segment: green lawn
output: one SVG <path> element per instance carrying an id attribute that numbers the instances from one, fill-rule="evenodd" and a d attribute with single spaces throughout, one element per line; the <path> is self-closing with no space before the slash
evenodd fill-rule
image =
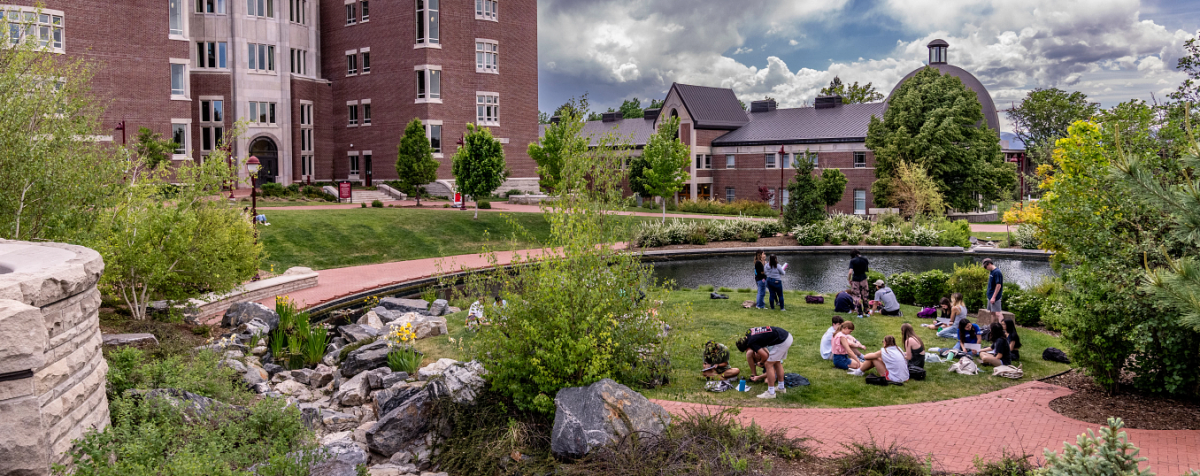
<path id="1" fill-rule="evenodd" d="M 980 240 L 996 242 L 1001 247 L 1008 247 L 1009 245 L 1008 241 L 1009 235 L 1007 232 L 972 232 L 970 235 Z"/>
<path id="2" fill-rule="evenodd" d="M 337 201 L 323 201 L 313 200 L 309 201 L 301 200 L 267 200 L 259 199 L 256 206 L 260 209 L 267 208 L 307 206 L 338 205 Z M 238 206 L 247 207 L 251 206 L 251 200 L 247 198 L 238 200 Z M 354 205 L 358 205 L 356 202 Z"/>
<path id="3" fill-rule="evenodd" d="M 1047 347 L 1062 347 L 1057 338 L 1026 329 L 1021 329 L 1023 379 L 1015 380 L 991 376 L 991 368 L 981 366 L 979 375 L 969 376 L 946 372 L 950 363 L 928 363 L 926 381 L 911 381 L 902 386 L 879 387 L 866 385 L 863 378 L 850 376 L 819 357 L 819 342 L 832 317 L 832 300 L 828 296 L 824 305 L 805 305 L 803 294 L 787 292 L 785 302 L 790 303 L 786 312 L 741 308 L 741 301 L 754 298 L 752 293 L 730 292 L 728 300 L 709 300 L 707 292 L 677 291 L 671 294 L 668 303 L 690 303 L 693 312 L 691 321 L 676 326 L 671 332 L 679 338 L 671 352 L 674 368 L 669 385 L 649 390 L 640 390 L 649 398 L 726 405 L 805 407 L 864 407 L 937 401 L 986 393 L 1067 370 L 1070 366 L 1041 360 L 1042 350 Z M 737 356 L 733 341 L 750 326 L 778 325 L 794 335 L 794 343 L 784 364 L 784 371 L 799 373 L 811 381 L 811 386 L 792 389 L 773 401 L 754 398 L 765 389 L 765 384 L 752 384 L 753 391 L 744 393 L 735 392 L 713 393 L 703 390 L 705 380 L 700 375 L 702 346 L 709 339 L 719 340 L 735 351 L 730 364 L 747 371 L 745 359 Z M 472 334 L 464 327 L 465 312 L 448 316 L 449 336 L 440 336 L 417 341 L 417 348 L 426 354 L 426 364 L 442 357 L 464 359 L 457 341 Z M 885 335 L 899 336 L 899 326 L 907 321 L 916 325 L 930 321 L 915 318 L 871 317 L 853 320 L 857 328 L 853 335 L 871 351 L 878 350 Z M 954 341 L 936 337 L 932 331 L 917 326 L 918 334 L 929 347 L 951 347 Z M 903 312 L 914 317 L 918 309 L 904 305 Z"/>

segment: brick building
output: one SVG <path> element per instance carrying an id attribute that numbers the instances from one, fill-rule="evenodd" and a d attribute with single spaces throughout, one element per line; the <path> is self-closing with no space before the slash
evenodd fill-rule
<path id="1" fill-rule="evenodd" d="M 504 188 L 536 188 L 536 166 L 527 155 L 527 145 L 537 139 L 537 0 L 415 0 L 376 2 L 357 0 L 43 0 L 40 18 L 33 0 L 0 0 L 11 34 L 38 40 L 44 30 L 51 51 L 95 64 L 94 90 L 108 107 L 101 123 L 104 130 L 114 130 L 124 120 L 130 141 L 139 127 L 147 127 L 184 145 L 173 158 L 178 161 L 203 159 L 240 120 L 248 127 L 232 146 L 236 157 L 257 156 L 263 165 L 259 181 L 284 183 L 348 180 L 364 184 L 395 178 L 396 148 L 409 120 L 421 118 L 441 164 L 438 188 L 452 187 L 451 155 L 468 122 L 488 127 L 503 144 L 511 178 Z M 28 34 L 23 23 L 34 22 Z"/>

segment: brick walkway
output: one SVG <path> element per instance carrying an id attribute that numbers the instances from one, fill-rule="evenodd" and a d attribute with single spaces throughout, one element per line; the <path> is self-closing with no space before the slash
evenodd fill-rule
<path id="1" fill-rule="evenodd" d="M 1069 389 L 1041 382 L 1029 382 L 1006 389 L 977 396 L 944 401 L 883 407 L 844 409 L 808 409 L 742 408 L 739 418 L 745 423 L 753 421 L 766 428 L 786 428 L 790 437 L 810 437 L 821 455 L 830 456 L 842 449 L 842 443 L 873 440 L 884 446 L 894 441 L 922 455 L 934 454 L 936 469 L 955 472 L 973 472 L 973 458 L 998 459 L 1006 447 L 1011 452 L 1033 454 L 1040 462 L 1043 447 L 1061 451 L 1063 442 L 1075 443 L 1077 435 L 1096 426 L 1062 416 L 1048 406 L 1050 400 L 1073 393 Z M 1148 459 L 1143 468 L 1147 465 L 1160 476 L 1184 475 L 1190 468 L 1200 469 L 1200 431 L 1125 430 L 1130 440 L 1141 449 L 1140 456 Z M 671 413 L 716 411 L 716 407 L 670 401 L 656 401 Z"/>

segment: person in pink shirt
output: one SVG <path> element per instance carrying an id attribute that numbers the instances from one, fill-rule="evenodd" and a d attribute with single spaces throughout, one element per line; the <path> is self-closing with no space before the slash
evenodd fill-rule
<path id="1" fill-rule="evenodd" d="M 861 375 L 861 371 L 858 370 L 862 363 L 862 358 L 857 349 L 865 349 L 865 346 L 860 343 L 851 335 L 854 331 L 855 327 L 853 322 L 843 322 L 838 331 L 834 336 L 832 343 L 832 358 L 835 368 L 849 370 L 851 374 L 857 375 Z"/>

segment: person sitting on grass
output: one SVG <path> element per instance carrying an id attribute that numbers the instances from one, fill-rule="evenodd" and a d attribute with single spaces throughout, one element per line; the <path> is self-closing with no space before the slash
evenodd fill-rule
<path id="1" fill-rule="evenodd" d="M 884 280 L 877 280 L 875 284 L 877 288 L 872 307 L 872 311 L 878 311 L 885 316 L 899 316 L 902 314 L 900 310 L 900 305 L 893 291 L 886 284 Z"/>
<path id="2" fill-rule="evenodd" d="M 783 380 L 783 373 L 782 361 L 787 358 L 788 351 L 793 343 L 793 337 L 785 330 L 776 326 L 753 327 L 735 343 L 738 350 L 745 353 L 752 372 L 750 380 L 756 382 L 766 379 L 767 385 L 767 391 L 759 395 L 758 398 L 769 399 L 775 399 L 777 391 L 787 393 Z M 763 376 L 754 375 L 757 370 L 756 365 L 760 362 L 765 362 L 765 371 Z"/>
<path id="3" fill-rule="evenodd" d="M 838 293 L 834 300 L 834 312 L 843 313 L 853 313 L 856 307 L 861 307 L 858 303 L 858 299 L 850 294 L 851 289 L 847 289 Z"/>
<path id="4" fill-rule="evenodd" d="M 831 347 L 832 359 L 835 368 L 844 370 L 848 370 L 851 375 L 861 375 L 858 369 L 862 364 L 862 358 L 857 349 L 865 349 L 865 346 L 860 343 L 851 336 L 855 327 L 853 322 L 844 322 L 839 327 L 838 332 L 834 334 Z"/>
<path id="5" fill-rule="evenodd" d="M 951 300 L 947 297 L 942 297 L 938 307 L 938 316 L 936 320 L 933 324 L 921 324 L 921 327 L 931 329 L 935 331 L 939 331 L 943 328 L 950 325 L 952 321 L 951 317 L 953 312 L 951 308 Z"/>
<path id="6" fill-rule="evenodd" d="M 957 333 L 959 342 L 955 346 L 953 350 L 957 352 L 974 355 L 978 355 L 978 352 L 969 348 L 967 344 L 978 345 L 980 329 L 978 325 L 972 323 L 968 320 L 964 318 L 959 323 Z"/>
<path id="7" fill-rule="evenodd" d="M 738 376 L 741 371 L 737 368 L 732 368 L 729 364 L 729 352 L 725 345 L 710 340 L 705 344 L 703 358 L 704 366 L 702 370 L 702 374 L 707 380 L 716 377 L 726 379 Z"/>
<path id="8" fill-rule="evenodd" d="M 832 318 L 832 326 L 826 331 L 821 340 L 819 349 L 822 359 L 829 360 L 832 358 L 832 342 L 833 338 L 838 332 L 840 326 L 845 320 L 840 316 L 834 315 Z"/>
<path id="9" fill-rule="evenodd" d="M 1018 334 L 1017 333 L 1016 325 L 1013 319 L 1009 318 L 1004 320 L 1004 324 L 1006 335 L 1012 355 L 1012 360 L 1016 361 L 1020 361 L 1019 350 L 1021 347 L 1021 342 Z"/>
<path id="10" fill-rule="evenodd" d="M 921 368 L 925 368 L 925 347 L 922 340 L 916 336 L 914 329 L 910 324 L 904 323 L 901 327 L 901 338 L 904 345 L 904 351 L 905 357 L 909 365 Z"/>
<path id="11" fill-rule="evenodd" d="M 1009 342 L 1006 336 L 1004 325 L 998 322 L 994 322 L 990 325 L 989 334 L 993 338 L 992 346 L 982 350 L 980 354 L 981 359 L 984 364 L 992 366 L 1011 365 L 1012 353 Z"/>
<path id="12" fill-rule="evenodd" d="M 953 339 L 957 339 L 959 323 L 967 317 L 967 309 L 963 301 L 963 297 L 961 293 L 953 293 L 950 297 L 950 320 L 948 325 L 939 322 L 936 326 L 930 326 L 937 331 L 937 337 Z"/>
<path id="13" fill-rule="evenodd" d="M 866 354 L 865 361 L 855 374 L 860 375 L 873 368 L 883 377 L 892 382 L 903 383 L 909 379 L 908 365 L 904 352 L 897 347 L 894 336 L 888 335 L 883 338 L 883 347 L 877 352 Z"/>

